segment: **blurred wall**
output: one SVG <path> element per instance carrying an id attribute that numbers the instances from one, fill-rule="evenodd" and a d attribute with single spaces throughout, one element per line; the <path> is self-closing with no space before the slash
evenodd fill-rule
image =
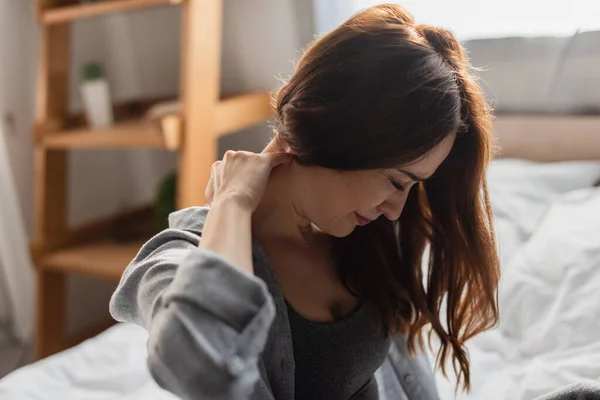
<path id="1" fill-rule="evenodd" d="M 81 103 L 77 87 L 79 67 L 87 61 L 98 60 L 105 63 L 114 99 L 121 100 L 144 97 L 176 96 L 179 88 L 180 12 L 178 7 L 165 7 L 81 21 L 74 25 L 72 46 L 71 109 L 80 109 Z M 309 34 L 301 18 L 309 22 L 310 9 L 292 0 L 224 0 L 223 54 L 221 87 L 225 93 L 277 88 L 279 75 L 285 77 L 291 73 L 298 52 Z M 167 172 L 176 167 L 176 154 L 162 151 L 77 151 L 71 153 L 69 221 L 73 224 L 104 216 L 152 198 L 156 184 Z M 12 123 L 15 127 L 8 143 L 15 177 L 29 234 L 33 231 L 33 168 L 31 127 L 33 120 L 35 94 L 34 89 L 38 37 L 32 10 L 33 1 L 1 1 L 2 5 L 18 9 L 19 18 L 14 27 L 19 42 L 13 41 L 9 54 L 1 55 L 14 79 L 8 79 L 14 83 L 6 96 L 11 102 L 6 108 L 17 114 Z M 70 306 L 69 331 L 78 329 L 107 316 L 107 303 L 114 284 L 74 277 L 69 283 Z M 220 139 L 220 154 L 229 148 L 260 150 L 270 136 L 269 125 L 265 124 Z M 5 35 L 0 40 L 11 40 Z"/>
<path id="2" fill-rule="evenodd" d="M 33 302 L 34 272 L 27 253 L 27 243 L 23 237 L 23 223 L 29 227 L 33 225 L 33 183 L 31 178 L 33 174 L 32 136 L 30 130 L 33 113 L 35 64 L 35 31 L 29 1 L 0 1 L 0 135 L 1 151 L 0 158 L 7 157 L 0 161 L 0 169 L 9 169 L 0 171 L 0 228 L 3 232 L 0 253 L 0 376 L 13 368 L 21 354 L 17 342 L 21 339 L 26 340 L 32 335 L 33 315 Z M 23 216 L 15 215 L 15 206 Z M 16 195 L 8 191 L 16 190 Z"/>
<path id="3" fill-rule="evenodd" d="M 20 202 L 28 232 L 32 232 L 33 224 L 33 138 L 31 132 L 31 127 L 34 115 L 37 37 L 36 27 L 32 11 L 34 1 L 0 1 L 0 122 L 3 126 L 7 148 Z"/>

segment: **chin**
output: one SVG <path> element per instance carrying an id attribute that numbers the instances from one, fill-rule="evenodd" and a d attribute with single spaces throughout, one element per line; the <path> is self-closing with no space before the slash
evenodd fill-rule
<path id="1" fill-rule="evenodd" d="M 330 236 L 338 238 L 342 238 L 347 236 L 351 234 L 354 230 L 355 229 L 355 225 L 351 225 L 353 226 L 332 226 L 327 228 L 329 229 L 321 229 L 323 228 L 317 226 L 318 229 L 322 232 Z"/>
<path id="2" fill-rule="evenodd" d="M 338 238 L 343 238 L 351 234 L 353 232 L 351 231 L 346 231 L 344 232 L 334 232 L 328 233 L 330 236 Z"/>

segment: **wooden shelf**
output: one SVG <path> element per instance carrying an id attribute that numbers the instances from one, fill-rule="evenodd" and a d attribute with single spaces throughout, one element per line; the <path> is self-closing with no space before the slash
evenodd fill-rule
<path id="1" fill-rule="evenodd" d="M 42 11 L 40 16 L 41 22 L 48 25 L 64 23 L 83 18 L 88 18 L 105 14 L 137 9 L 151 7 L 180 4 L 183 0 L 107 0 L 87 3 L 51 8 Z"/>
<path id="2" fill-rule="evenodd" d="M 183 117 L 179 114 L 165 115 L 156 120 L 142 119 L 126 120 L 106 129 L 94 130 L 87 128 L 77 128 L 38 135 L 44 148 L 55 149 L 107 149 L 130 148 L 157 148 L 175 150 L 179 148 L 183 134 Z M 272 109 L 270 103 L 270 96 L 268 92 L 258 92 L 248 94 L 238 95 L 224 98 L 217 104 L 215 114 L 215 139 L 222 135 L 234 132 L 265 121 L 272 116 Z"/>
<path id="3" fill-rule="evenodd" d="M 155 123 L 143 120 L 144 121 L 133 121 L 118 123 L 109 128 L 100 130 L 92 130 L 88 128 L 67 130 L 44 135 L 41 140 L 43 145 L 47 148 L 66 149 L 88 148 L 93 149 L 130 148 L 166 148 L 164 137 Z"/>
<path id="4" fill-rule="evenodd" d="M 267 92 L 256 92 L 222 99 L 216 108 L 215 134 L 222 135 L 234 132 L 242 129 L 265 121 L 270 118 L 273 112 L 270 102 L 270 94 Z"/>
<path id="5" fill-rule="evenodd" d="M 144 241 L 134 241 L 121 243 L 109 240 L 102 240 L 98 241 L 79 245 L 55 251 L 43 257 L 40 261 L 39 265 L 41 269 L 70 274 L 77 274 L 111 280 L 119 280 L 124 270 L 137 254 L 144 242 Z"/>

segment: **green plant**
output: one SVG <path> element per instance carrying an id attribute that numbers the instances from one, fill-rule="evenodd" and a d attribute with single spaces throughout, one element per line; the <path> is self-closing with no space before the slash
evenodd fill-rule
<path id="1" fill-rule="evenodd" d="M 177 172 L 171 172 L 162 179 L 158 186 L 154 203 L 155 226 L 158 231 L 161 231 L 168 228 L 168 215 L 176 210 L 177 177 Z"/>
<path id="2" fill-rule="evenodd" d="M 81 77 L 82 81 L 92 81 L 100 79 L 104 77 L 104 73 L 103 66 L 100 62 L 88 62 L 82 66 L 81 71 Z"/>

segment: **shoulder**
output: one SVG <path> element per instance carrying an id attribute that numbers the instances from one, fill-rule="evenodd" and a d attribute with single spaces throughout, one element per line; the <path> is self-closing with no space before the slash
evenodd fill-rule
<path id="1" fill-rule="evenodd" d="M 169 229 L 175 229 L 189 231 L 200 236 L 203 230 L 207 215 L 211 207 L 205 206 L 196 206 L 187 208 L 174 212 L 169 215 Z"/>

